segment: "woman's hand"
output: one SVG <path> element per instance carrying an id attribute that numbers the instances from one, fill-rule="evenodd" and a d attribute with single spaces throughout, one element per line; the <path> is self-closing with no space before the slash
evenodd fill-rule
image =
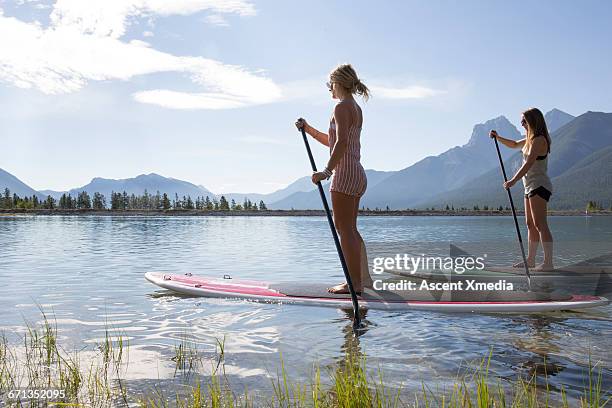
<path id="1" fill-rule="evenodd" d="M 511 148 L 519 148 L 523 146 L 526 139 L 522 139 L 518 141 L 513 140 L 504 138 L 505 137 L 500 136 L 496 130 L 490 130 L 489 135 L 489 137 L 498 141 L 505 146 Z"/>
<path id="2" fill-rule="evenodd" d="M 325 172 L 313 172 L 312 176 L 311 180 L 312 179 L 313 184 L 317 184 L 317 183 L 322 181 L 328 178 L 328 177 Z"/>
<path id="3" fill-rule="evenodd" d="M 507 181 L 503 183 L 504 188 L 507 189 L 508 189 L 515 185 L 517 181 L 513 178 L 513 179 Z"/>
<path id="4" fill-rule="evenodd" d="M 303 127 L 305 131 L 308 127 L 309 126 L 305 119 L 301 118 L 299 118 L 295 123 L 296 126 L 298 130 L 301 130 Z"/>

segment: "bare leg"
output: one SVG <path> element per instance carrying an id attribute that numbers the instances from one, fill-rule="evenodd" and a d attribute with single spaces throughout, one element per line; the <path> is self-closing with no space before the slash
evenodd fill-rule
<path id="1" fill-rule="evenodd" d="M 368 287 L 370 288 L 374 285 L 370 275 L 369 270 L 369 265 L 367 251 L 364 241 L 361 238 L 361 278 L 362 284 L 364 288 Z"/>
<path id="2" fill-rule="evenodd" d="M 331 193 L 334 221 L 340 240 L 342 249 L 347 265 L 349 274 L 356 292 L 362 292 L 361 267 L 361 254 L 362 242 L 355 227 L 356 223 L 355 219 L 354 204 L 355 197 L 333 191 Z M 330 293 L 348 293 L 348 288 L 346 284 L 342 284 L 329 289 Z"/>
<path id="3" fill-rule="evenodd" d="M 536 227 L 533 219 L 533 215 L 530 206 L 530 199 L 526 198 L 524 200 L 525 215 L 528 232 L 528 246 L 527 261 L 529 269 L 535 267 L 535 261 L 540 239 L 539 233 Z M 521 261 L 513 265 L 515 267 L 524 267 L 524 263 Z"/>
<path id="4" fill-rule="evenodd" d="M 367 254 L 367 250 L 363 239 L 357 228 L 357 220 L 359 208 L 359 204 L 360 198 L 355 196 L 354 201 L 354 212 L 353 216 L 355 221 L 354 228 L 361 243 L 360 254 L 361 252 L 361 265 L 360 272 L 361 280 L 363 287 L 372 287 L 373 283 L 369 271 L 369 266 Z"/>
<path id="5" fill-rule="evenodd" d="M 531 212 L 533 216 L 534 223 L 538 231 L 540 240 L 542 244 L 544 252 L 544 259 L 543 263 L 533 270 L 540 271 L 548 271 L 554 269 L 553 262 L 553 238 L 547 223 L 547 202 L 542 197 L 535 195 L 528 200 L 531 208 Z"/>

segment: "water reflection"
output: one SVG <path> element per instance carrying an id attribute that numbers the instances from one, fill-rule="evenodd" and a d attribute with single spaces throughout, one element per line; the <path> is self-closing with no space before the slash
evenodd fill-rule
<path id="1" fill-rule="evenodd" d="M 367 319 L 367 314 L 368 310 L 360 307 L 359 314 L 361 324 L 359 327 L 355 328 L 353 323 L 355 315 L 353 309 L 342 309 L 343 316 L 343 320 L 350 322 L 345 325 L 342 329 L 344 341 L 340 350 L 340 354 L 356 356 L 361 356 L 362 352 L 360 346 L 360 337 L 366 334 L 373 323 Z"/>
<path id="2" fill-rule="evenodd" d="M 460 370 L 478 364 L 491 353 L 490 375 L 510 379 L 548 372 L 551 387 L 572 392 L 583 390 L 582 378 L 590 359 L 603 367 L 604 389 L 610 389 L 612 332 L 610 307 L 580 312 L 559 312 L 536 316 L 449 314 L 419 311 L 395 312 L 362 310 L 363 330 L 352 332 L 352 310 L 265 304 L 232 300 L 192 298 L 157 289 L 143 279 L 143 273 L 156 270 L 217 276 L 230 272 L 236 278 L 284 281 L 338 281 L 343 275 L 332 243 L 320 238 L 330 234 L 324 217 L 1 217 L 0 222 L 0 275 L 5 285 L 0 290 L 0 308 L 5 311 L 0 320 L 0 330 L 9 334 L 14 341 L 27 330 L 24 321 L 40 322 L 39 304 L 58 326 L 59 337 L 66 349 L 94 348 L 105 336 L 105 329 L 130 339 L 133 387 L 149 386 L 151 382 L 172 388 L 174 366 L 171 359 L 175 345 L 186 339 L 196 345 L 206 361 L 214 361 L 219 341 L 224 341 L 230 380 L 238 389 L 269 390 L 282 357 L 292 379 L 309 382 L 312 362 L 331 367 L 343 361 L 347 355 L 366 356 L 370 368 L 383 370 L 387 387 L 401 387 L 408 392 L 420 389 L 422 379 L 442 387 L 452 383 Z M 418 254 L 419 243 L 432 242 L 431 247 L 448 253 L 448 241 L 473 240 L 461 246 L 470 250 L 481 242 L 506 240 L 513 249 L 512 219 L 491 217 L 362 217 L 359 228 L 366 241 L 379 243 L 384 252 L 411 242 L 411 250 Z M 552 217 L 550 221 L 561 249 L 564 241 L 593 240 L 595 249 L 612 243 L 612 217 L 602 217 L 589 225 L 573 217 Z M 195 373 L 203 377 L 210 374 L 208 367 Z M 517 253 L 508 252 L 502 256 L 513 261 Z M 567 260 L 581 260 L 568 254 Z"/>

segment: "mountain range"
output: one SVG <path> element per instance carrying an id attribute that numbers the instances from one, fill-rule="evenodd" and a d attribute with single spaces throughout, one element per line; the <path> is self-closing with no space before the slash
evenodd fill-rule
<path id="1" fill-rule="evenodd" d="M 6 188 L 10 189 L 10 194 L 16 194 L 21 197 L 27 196 L 31 196 L 35 195 L 39 198 L 43 198 L 47 196 L 38 192 L 30 187 L 20 180 L 15 176 L 4 170 L 0 167 L 0 193 L 3 195 Z"/>
<path id="2" fill-rule="evenodd" d="M 520 133 L 505 117 L 501 116 L 475 126 L 468 142 L 462 146 L 456 146 L 437 156 L 429 156 L 406 168 L 393 172 L 387 172 L 384 179 L 371 180 L 368 173 L 368 188 L 360 204 L 370 208 L 384 208 L 388 206 L 393 209 L 403 209 L 413 207 L 422 200 L 462 185 L 472 178 L 496 166 L 497 158 L 494 147 L 488 135 L 489 129 L 496 129 L 511 138 L 520 138 Z M 298 209 L 311 208 L 312 203 L 316 201 L 317 192 L 313 190 L 308 197 L 303 194 L 286 198 L 282 205 Z"/>
<path id="3" fill-rule="evenodd" d="M 158 190 L 162 196 L 165 192 L 172 200 L 177 193 L 181 199 L 183 195 L 192 197 L 194 199 L 199 196 L 204 196 L 214 197 L 215 195 L 204 187 L 186 181 L 164 177 L 155 173 L 140 175 L 134 178 L 120 179 L 109 179 L 97 177 L 92 179 L 91 182 L 81 187 L 75 188 L 68 191 L 41 190 L 40 193 L 51 196 L 57 199 L 63 194 L 71 194 L 74 198 L 82 191 L 86 191 L 92 197 L 94 192 L 98 192 L 104 195 L 108 203 L 112 192 L 121 192 L 125 191 L 128 194 L 142 195 L 146 189 L 149 194 L 155 194 Z"/>
<path id="4" fill-rule="evenodd" d="M 596 201 L 609 208 L 612 202 L 612 172 L 610 172 L 610 150 L 612 146 L 612 113 L 586 112 L 551 133 L 551 151 L 548 163 L 548 172 L 553 184 L 553 198 L 551 198 L 551 208 L 560 209 L 568 209 L 585 208 L 587 201 Z M 474 205 L 494 207 L 507 206 L 507 196 L 502 187 L 501 171 L 497 168 L 482 174 L 460 188 L 450 190 L 423 201 L 418 204 L 426 207 L 451 205 L 455 207 L 466 207 L 470 208 Z M 521 166 L 521 153 L 517 152 L 504 161 L 507 173 L 512 174 Z M 515 195 L 517 207 L 523 207 L 522 192 L 522 183 L 518 182 L 512 189 Z"/>
<path id="5" fill-rule="evenodd" d="M 521 134 L 503 115 L 483 123 L 475 125 L 467 144 L 454 147 L 436 156 L 429 156 L 408 167 L 398 171 L 385 172 L 383 177 L 372 178 L 373 170 L 367 170 L 368 188 L 359 205 L 368 208 L 383 208 L 399 209 L 423 207 L 425 203 L 429 206 L 440 205 L 441 201 L 429 202 L 436 196 L 468 184 L 473 179 L 488 171 L 499 167 L 496 150 L 493 142 L 488 136 L 490 130 L 495 129 L 507 138 L 516 139 L 522 138 Z M 271 202 L 270 208 L 282 208 L 307 209 L 320 207 L 318 192 L 312 187 L 309 192 L 298 192 L 278 202 Z M 557 109 L 553 109 L 544 116 L 550 131 L 554 132 L 574 119 L 573 116 Z M 502 157 L 506 160 L 514 153 L 507 149 L 502 151 Z"/>
<path id="6" fill-rule="evenodd" d="M 495 129 L 503 136 L 514 140 L 524 137 L 503 115 L 475 126 L 466 144 L 451 148 L 436 156 L 429 156 L 403 169 L 396 171 L 366 170 L 369 188 L 361 201 L 361 206 L 368 208 L 387 208 L 396 209 L 452 206 L 470 208 L 475 205 L 495 207 L 507 205 L 507 195 L 501 186 L 502 182 L 495 145 L 488 136 L 489 130 Z M 551 209 L 583 208 L 590 199 L 609 206 L 612 201 L 612 113 L 589 112 L 576 117 L 554 108 L 545 117 L 552 139 L 549 171 L 554 187 Z M 82 191 L 103 193 L 110 200 L 111 191 L 140 195 L 146 190 L 151 194 L 167 193 L 171 199 L 175 196 L 190 196 L 194 199 L 199 196 L 220 197 L 203 186 L 153 173 L 118 180 L 95 177 L 89 184 L 64 192 L 48 190 L 36 191 L 5 170 L 0 169 L 0 190 L 6 187 L 21 196 L 37 194 L 41 199 L 49 195 L 57 199 L 65 192 L 75 196 Z M 272 209 L 320 209 L 321 205 L 318 190 L 307 176 L 298 179 L 284 188 L 268 194 L 252 193 L 231 193 L 223 194 L 227 199 L 241 202 L 247 197 L 254 202 L 262 200 Z M 510 176 L 521 164 L 520 153 L 501 146 L 502 156 Z M 521 206 L 520 192 L 523 184 L 518 183 L 513 189 L 517 204 Z"/>

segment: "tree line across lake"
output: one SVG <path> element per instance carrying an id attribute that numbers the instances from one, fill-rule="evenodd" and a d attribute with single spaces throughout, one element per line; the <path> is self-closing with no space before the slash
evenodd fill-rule
<path id="1" fill-rule="evenodd" d="M 85 191 L 79 192 L 75 198 L 65 193 L 57 200 L 49 195 L 43 200 L 39 199 L 36 195 L 21 197 L 6 188 L 0 198 L 0 208 L 5 209 L 86 209 L 103 210 L 107 209 L 116 210 L 177 210 L 175 209 L 222 211 L 249 211 L 268 210 L 266 205 L 262 199 L 258 204 L 245 197 L 243 203 L 236 203 L 234 199 L 228 201 L 223 195 L 218 199 L 214 196 L 211 200 L 209 196 L 203 197 L 199 196 L 194 200 L 188 195 L 181 198 L 176 194 L 172 201 L 166 192 L 162 194 L 158 191 L 154 194 L 149 194 L 146 189 L 142 195 L 129 194 L 125 191 L 121 192 L 111 192 L 110 203 L 103 194 L 96 192 L 91 196 Z"/>
<path id="2" fill-rule="evenodd" d="M 121 192 L 111 192 L 110 204 L 102 193 L 96 192 L 91 196 L 85 191 L 79 192 L 75 198 L 65 193 L 57 200 L 49 195 L 43 201 L 36 195 L 21 197 L 6 188 L 0 196 L 0 209 L 66 209 L 121 210 L 189 210 L 222 211 L 252 211 L 269 210 L 262 199 L 258 204 L 245 197 L 243 203 L 236 203 L 234 199 L 228 200 L 222 195 L 219 199 L 199 196 L 194 200 L 188 195 L 181 198 L 176 194 L 172 201 L 166 193 L 161 194 L 158 190 L 155 195 L 149 194 L 146 189 L 144 194 L 137 196 L 133 193 L 128 195 L 126 191 Z M 474 205 L 473 208 L 447 206 L 439 208 L 425 208 L 424 211 L 454 213 L 477 212 L 507 212 L 511 210 L 508 206 L 493 207 Z M 588 201 L 586 208 L 587 212 L 598 212 L 606 210 L 602 203 L 594 201 Z M 378 212 L 393 212 L 387 205 L 385 209 L 377 208 L 373 209 L 362 207 L 359 211 Z M 404 211 L 414 211 L 408 208 Z"/>

